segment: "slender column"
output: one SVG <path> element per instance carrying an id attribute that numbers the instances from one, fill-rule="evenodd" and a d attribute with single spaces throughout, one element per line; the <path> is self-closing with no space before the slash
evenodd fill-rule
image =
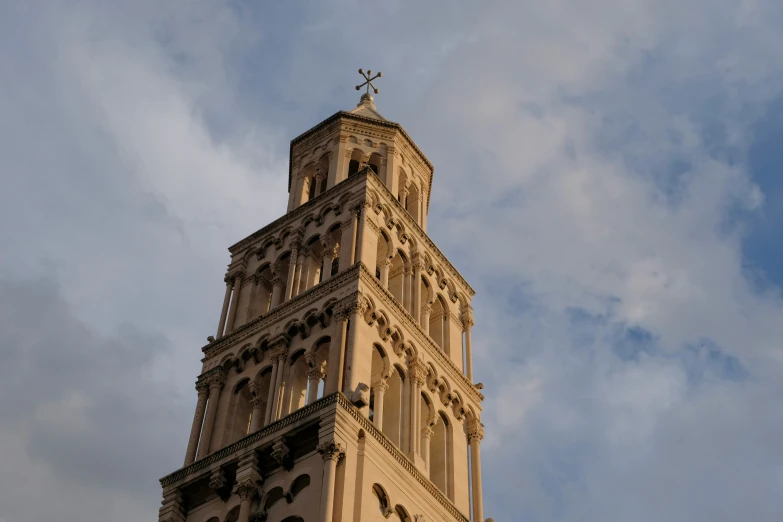
<path id="1" fill-rule="evenodd" d="M 422 445 L 421 449 L 422 457 L 425 463 L 425 469 L 429 474 L 430 466 L 430 450 L 431 438 L 434 433 L 433 429 L 429 426 L 422 427 Z"/>
<path id="2" fill-rule="evenodd" d="M 472 313 L 468 310 L 462 314 L 462 318 L 465 335 L 465 361 L 466 365 L 465 370 L 465 374 L 470 381 L 473 382 L 472 365 L 471 331 L 471 328 L 474 323 Z"/>
<path id="3" fill-rule="evenodd" d="M 316 367 L 310 369 L 307 374 L 308 378 L 308 392 L 307 403 L 308 405 L 316 401 L 318 397 L 318 390 L 319 384 L 324 375 L 323 371 L 320 367 Z"/>
<path id="4" fill-rule="evenodd" d="M 406 200 L 408 195 L 408 191 L 406 187 L 401 187 L 399 191 L 399 201 L 403 207 L 407 210 L 407 204 Z"/>
<path id="5" fill-rule="evenodd" d="M 274 396 L 276 388 L 277 371 L 280 362 L 278 357 L 273 357 L 272 359 L 273 365 L 270 377 L 270 385 L 268 393 L 267 404 L 265 414 L 264 426 L 270 423 L 272 419 L 272 414 L 274 402 Z"/>
<path id="6" fill-rule="evenodd" d="M 330 248 L 325 248 L 323 252 L 322 263 L 322 282 L 324 282 L 331 277 L 331 269 L 332 263 L 335 257 L 335 251 L 334 246 Z"/>
<path id="7" fill-rule="evenodd" d="M 196 387 L 198 394 L 197 404 L 189 440 L 186 453 L 184 464 L 186 466 L 194 462 L 200 434 L 204 418 L 209 389 L 208 385 L 201 383 L 197 383 Z"/>
<path id="8" fill-rule="evenodd" d="M 252 407 L 252 411 L 250 427 L 250 433 L 253 433 L 261 428 L 265 412 L 262 408 L 266 401 L 261 395 L 259 387 L 256 382 L 251 382 L 250 386 L 250 390 L 253 397 L 250 401 Z"/>
<path id="9" fill-rule="evenodd" d="M 389 387 L 385 379 L 381 379 L 373 385 L 374 397 L 374 409 L 373 422 L 377 429 L 382 431 L 383 427 L 383 408 L 385 392 Z"/>
<path id="10" fill-rule="evenodd" d="M 409 371 L 411 378 L 412 389 L 411 412 L 411 432 L 412 438 L 411 451 L 411 455 L 420 454 L 420 426 L 421 390 L 426 380 L 427 371 L 426 367 L 420 360 L 414 359 L 411 364 Z"/>
<path id="11" fill-rule="evenodd" d="M 356 253 L 355 260 L 358 261 L 363 259 L 363 255 L 365 242 L 364 240 L 366 227 L 366 213 L 363 206 L 361 204 L 357 209 L 355 217 L 355 223 L 358 223 L 356 239 Z"/>
<path id="12" fill-rule="evenodd" d="M 324 191 L 325 187 L 324 186 L 324 182 L 326 179 L 326 174 L 321 171 L 320 167 L 315 176 L 316 188 L 315 192 L 315 196 L 317 196 Z"/>
<path id="13" fill-rule="evenodd" d="M 337 462 L 345 455 L 345 450 L 341 444 L 332 440 L 318 446 L 317 450 L 322 455 L 324 462 L 324 471 L 322 483 L 321 506 L 319 522 L 333 522 L 335 479 Z"/>
<path id="14" fill-rule="evenodd" d="M 421 285 L 422 271 L 424 267 L 423 261 L 416 259 L 413 264 L 413 277 L 412 281 L 413 289 L 412 296 L 413 294 L 413 299 L 412 314 L 416 321 L 421 321 Z"/>
<path id="15" fill-rule="evenodd" d="M 355 208 L 351 210 L 352 217 L 351 220 L 351 248 L 349 253 L 348 251 L 348 257 L 350 261 L 350 267 L 355 263 L 356 257 L 355 253 L 357 244 L 358 226 L 360 210 L 359 208 Z"/>
<path id="16" fill-rule="evenodd" d="M 422 187 L 421 196 L 422 207 L 421 214 L 420 226 L 426 233 L 427 215 L 427 207 L 428 193 L 424 187 Z"/>
<path id="17" fill-rule="evenodd" d="M 293 296 L 299 295 L 303 290 L 302 286 L 303 276 L 303 271 L 305 259 L 305 256 L 303 252 L 300 252 L 297 260 L 296 267 L 296 271 L 294 287 L 295 287 L 294 291 Z"/>
<path id="18" fill-rule="evenodd" d="M 343 309 L 335 310 L 333 332 L 334 332 L 330 346 L 329 357 L 327 369 L 327 379 L 325 387 L 325 396 L 342 389 L 342 379 L 347 337 L 347 312 Z"/>
<path id="19" fill-rule="evenodd" d="M 234 275 L 234 286 L 225 332 L 230 333 L 234 328 L 234 322 L 238 306 L 239 296 L 244 275 L 241 271 Z"/>
<path id="20" fill-rule="evenodd" d="M 425 333 L 429 335 L 429 325 L 430 315 L 432 311 L 432 307 L 426 303 L 422 309 L 421 320 L 421 325 Z"/>
<path id="21" fill-rule="evenodd" d="M 406 288 L 405 292 L 406 302 L 404 303 L 404 307 L 409 313 L 413 314 L 413 294 L 412 290 L 413 284 L 412 285 L 413 275 L 413 269 L 410 264 L 407 264 L 404 269 L 404 274 L 403 283 Z"/>
<path id="22" fill-rule="evenodd" d="M 270 309 L 272 309 L 281 304 L 282 296 L 282 285 L 283 287 L 282 279 L 276 274 L 271 278 L 272 288 L 271 304 Z"/>
<path id="23" fill-rule="evenodd" d="M 249 299 L 247 308 L 246 308 L 244 320 L 245 323 L 249 322 L 252 318 L 253 309 L 255 305 L 257 290 L 260 280 L 258 276 L 254 274 L 251 278 L 251 287 Z"/>
<path id="24" fill-rule="evenodd" d="M 409 455 L 411 434 L 410 426 L 411 414 L 410 414 L 412 390 L 412 380 L 409 373 L 403 384 L 403 395 L 402 399 L 403 409 L 400 416 L 402 425 L 401 428 L 402 432 L 401 437 L 401 451 Z"/>
<path id="25" fill-rule="evenodd" d="M 232 289 L 232 279 L 226 277 L 225 281 L 226 283 L 226 290 L 224 300 L 217 332 L 216 338 L 220 338 L 223 334 L 225 329 L 225 325 Z"/>
<path id="26" fill-rule="evenodd" d="M 380 269 L 380 283 L 385 289 L 389 289 L 389 276 L 390 270 L 392 263 L 391 259 L 386 259 L 381 262 Z"/>
<path id="27" fill-rule="evenodd" d="M 240 498 L 240 508 L 237 520 L 237 522 L 249 522 L 251 503 L 257 492 L 257 487 L 250 481 L 244 481 L 235 487 L 235 491 Z"/>
<path id="28" fill-rule="evenodd" d="M 283 388 L 285 386 L 284 377 L 284 371 L 286 358 L 283 354 L 278 361 L 276 383 L 273 400 L 272 421 L 276 421 L 279 417 L 281 397 Z"/>
<path id="29" fill-rule="evenodd" d="M 294 277 L 297 264 L 298 251 L 300 244 L 295 237 L 290 243 L 291 251 L 289 261 L 289 268 L 287 278 L 285 297 L 285 301 L 290 300 L 293 294 L 294 281 Z"/>
<path id="30" fill-rule="evenodd" d="M 330 159 L 329 170 L 327 180 L 327 188 L 330 188 L 346 178 L 347 170 L 346 151 L 348 136 L 341 136 L 339 139 L 337 150 Z"/>
<path id="31" fill-rule="evenodd" d="M 386 161 L 386 167 L 385 184 L 395 198 L 397 198 L 398 192 L 398 183 L 397 160 L 395 147 L 391 146 L 387 148 Z"/>
<path id="32" fill-rule="evenodd" d="M 280 418 L 284 417 L 290 412 L 293 389 L 293 386 L 295 374 L 295 370 L 294 365 L 288 363 L 288 371 L 284 373 L 285 377 L 282 390 L 281 391 L 282 401 L 280 407 Z"/>
<path id="33" fill-rule="evenodd" d="M 347 351 L 345 373 L 345 383 L 344 392 L 351 393 L 355 390 L 359 383 L 356 373 L 359 361 L 360 351 L 357 345 L 358 332 L 364 313 L 367 308 L 367 304 L 361 296 L 358 302 L 351 303 L 349 310 L 351 327 L 348 332 L 348 341 L 346 347 Z"/>
<path id="34" fill-rule="evenodd" d="M 355 217 L 352 218 L 342 223 L 341 230 L 340 251 L 339 264 L 339 273 L 351 267 L 354 262 L 355 241 L 356 227 Z"/>
<path id="35" fill-rule="evenodd" d="M 480 442 L 484 436 L 484 430 L 479 420 L 473 419 L 469 421 L 468 432 L 468 439 L 471 451 L 471 466 L 472 490 L 473 520 L 478 521 L 483 520 L 483 509 L 482 488 L 481 469 Z"/>
<path id="36" fill-rule="evenodd" d="M 209 387 L 209 395 L 204 423 L 202 431 L 201 441 L 198 448 L 198 454 L 197 458 L 201 459 L 209 453 L 209 446 L 211 439 L 216 414 L 218 405 L 219 396 L 222 388 L 225 382 L 225 377 L 221 372 L 208 378 L 207 383 Z"/>

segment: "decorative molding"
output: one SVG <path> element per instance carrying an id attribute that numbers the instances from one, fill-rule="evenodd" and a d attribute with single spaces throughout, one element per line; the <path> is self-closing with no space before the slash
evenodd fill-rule
<path id="1" fill-rule="evenodd" d="M 420 345 L 427 347 L 430 356 L 439 361 L 453 381 L 462 381 L 465 390 L 479 405 L 484 398 L 474 385 L 456 366 L 452 360 L 438 347 L 429 335 L 425 333 L 421 326 L 387 289 L 382 286 L 375 276 L 371 274 L 365 265 L 361 264 L 361 282 L 373 287 L 386 305 L 396 311 L 403 323 L 415 336 Z"/>

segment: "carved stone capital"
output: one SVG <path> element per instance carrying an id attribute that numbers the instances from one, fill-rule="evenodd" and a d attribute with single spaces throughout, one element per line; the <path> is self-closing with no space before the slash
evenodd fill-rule
<path id="1" fill-rule="evenodd" d="M 434 433 L 434 430 L 429 426 L 424 426 L 421 431 L 422 436 L 427 440 L 430 440 Z"/>
<path id="2" fill-rule="evenodd" d="M 461 314 L 461 318 L 463 325 L 466 329 L 471 327 L 475 324 L 473 315 L 471 310 L 467 309 L 469 310 L 464 310 Z"/>
<path id="3" fill-rule="evenodd" d="M 209 386 L 207 382 L 203 381 L 197 381 L 195 387 L 199 396 L 205 396 L 207 395 L 209 390 Z"/>
<path id="4" fill-rule="evenodd" d="M 334 440 L 331 440 L 318 445 L 317 450 L 322 456 L 325 461 L 330 460 L 337 461 L 345 455 L 345 449 L 342 444 Z"/>
<path id="5" fill-rule="evenodd" d="M 483 426 L 479 420 L 475 418 L 469 420 L 467 434 L 469 443 L 475 441 L 480 442 L 484 437 L 484 430 Z"/>
<path id="6" fill-rule="evenodd" d="M 428 372 L 426 365 L 419 359 L 415 359 L 410 362 L 409 367 L 409 373 L 410 377 L 417 385 L 422 386 L 426 383 L 426 379 Z"/>
<path id="7" fill-rule="evenodd" d="M 225 384 L 226 380 L 226 376 L 223 372 L 219 372 L 209 376 L 206 380 L 206 383 L 210 389 L 214 389 L 221 390 Z"/>
<path id="8" fill-rule="evenodd" d="M 386 379 L 380 379 L 373 384 L 372 387 L 377 396 L 378 393 L 384 393 L 389 388 L 389 384 L 387 383 Z"/>
<path id="9" fill-rule="evenodd" d="M 254 409 L 258 407 L 259 407 L 266 402 L 266 398 L 261 396 L 256 396 L 251 399 L 250 400 L 249 402 Z"/>
<path id="10" fill-rule="evenodd" d="M 274 351 L 281 348 L 285 349 L 286 351 L 290 343 L 290 338 L 287 334 L 283 333 L 277 335 L 269 340 L 268 345 L 270 350 Z"/>
<path id="11" fill-rule="evenodd" d="M 252 501 L 258 493 L 258 486 L 253 480 L 249 479 L 245 479 L 237 483 L 234 488 L 233 493 L 239 496 L 240 500 L 248 500 Z"/>

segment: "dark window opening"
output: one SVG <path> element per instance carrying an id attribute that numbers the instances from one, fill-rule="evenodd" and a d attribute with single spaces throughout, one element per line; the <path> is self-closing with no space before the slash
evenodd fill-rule
<path id="1" fill-rule="evenodd" d="M 350 177 L 358 173 L 359 169 L 359 161 L 357 160 L 350 160 L 348 170 L 348 177 Z"/>

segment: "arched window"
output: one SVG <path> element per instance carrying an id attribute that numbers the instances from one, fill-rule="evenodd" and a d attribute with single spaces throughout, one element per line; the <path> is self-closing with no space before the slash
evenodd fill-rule
<path id="1" fill-rule="evenodd" d="M 305 350 L 299 350 L 291 356 L 290 365 L 288 369 L 288 377 L 286 380 L 286 390 L 284 394 L 283 405 L 281 416 L 284 416 L 299 409 L 305 405 L 307 385 L 307 376 L 308 366 L 304 356 Z"/>
<path id="2" fill-rule="evenodd" d="M 449 498 L 453 500 L 453 464 L 452 460 L 453 448 L 453 429 L 446 415 L 442 411 L 437 414 L 437 422 L 433 429 L 433 434 L 430 447 L 430 478 L 441 491 Z"/>
<path id="3" fill-rule="evenodd" d="M 399 518 L 401 522 L 413 522 L 412 518 L 404 507 L 399 504 L 395 506 L 395 512 Z"/>
<path id="4" fill-rule="evenodd" d="M 384 517 L 388 518 L 392 511 L 389 499 L 387 494 L 383 487 L 376 483 L 372 487 L 373 494 L 377 497 L 379 505 L 379 509 Z"/>
<path id="5" fill-rule="evenodd" d="M 333 276 L 337 274 L 339 270 L 339 257 L 337 257 L 332 260 L 331 266 L 331 270 L 330 275 Z"/>
<path id="6" fill-rule="evenodd" d="M 234 388 L 229 411 L 233 413 L 229 418 L 231 421 L 231 425 L 226 427 L 231 431 L 228 439 L 231 443 L 247 435 L 249 431 L 252 410 L 251 399 L 253 398 L 249 388 L 250 378 L 245 378 L 238 383 Z"/>
<path id="7" fill-rule="evenodd" d="M 316 188 L 317 183 L 315 177 L 312 177 L 308 178 L 309 187 L 308 192 L 308 201 L 312 200 L 316 195 L 317 186 Z"/>
<path id="8" fill-rule="evenodd" d="M 358 149 L 354 149 L 351 154 L 351 158 L 348 165 L 348 178 L 358 173 L 363 157 L 362 151 Z"/>
<path id="9" fill-rule="evenodd" d="M 402 369 L 395 365 L 390 377 L 387 380 L 388 388 L 385 393 L 383 407 L 383 423 L 382 432 L 400 449 L 402 445 L 403 417 L 407 409 L 402 406 L 405 404 L 405 377 Z"/>

